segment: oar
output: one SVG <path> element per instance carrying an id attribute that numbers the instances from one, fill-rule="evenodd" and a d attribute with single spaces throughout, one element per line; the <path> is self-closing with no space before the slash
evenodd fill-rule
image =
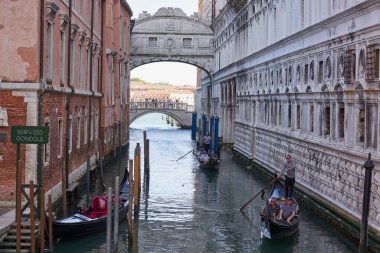
<path id="1" fill-rule="evenodd" d="M 177 162 L 181 159 L 187 155 L 191 152 L 195 150 L 193 149 L 191 150 L 184 155 L 179 158 L 176 160 Z"/>
<path id="2" fill-rule="evenodd" d="M 263 188 L 253 197 L 247 202 L 238 209 L 242 212 L 243 209 L 252 201 L 258 196 L 259 196 L 260 193 L 264 191 L 264 189 L 273 184 L 273 182 L 274 182 L 278 179 L 275 179 L 271 181 Z"/>

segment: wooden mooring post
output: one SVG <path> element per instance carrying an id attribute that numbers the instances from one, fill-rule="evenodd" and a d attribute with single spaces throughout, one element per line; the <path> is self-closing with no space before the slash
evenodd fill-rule
<path id="1" fill-rule="evenodd" d="M 53 228 L 52 223 L 53 219 L 52 204 L 52 196 L 53 195 L 49 194 L 48 199 L 48 223 L 49 239 L 48 237 L 49 243 L 49 252 L 52 253 L 53 251 Z"/>
<path id="2" fill-rule="evenodd" d="M 136 147 L 134 153 L 134 199 L 134 215 L 137 216 L 139 211 L 140 200 L 141 184 L 140 176 L 141 172 L 140 164 L 141 152 L 140 144 L 138 143 L 137 142 Z"/>
<path id="3" fill-rule="evenodd" d="M 147 155 L 146 157 L 147 151 L 146 151 L 147 149 L 147 144 L 146 146 L 147 138 L 147 134 L 145 130 L 143 132 L 143 144 L 144 160 L 144 169 L 146 168 L 147 164 Z"/>
<path id="4" fill-rule="evenodd" d="M 45 188 L 43 187 L 41 187 L 41 202 L 40 219 L 40 253 L 44 253 L 45 245 L 45 207 Z"/>
<path id="5" fill-rule="evenodd" d="M 132 244 L 133 240 L 133 222 L 132 218 L 133 200 L 133 188 L 134 190 L 133 181 L 133 170 L 134 172 L 133 165 L 133 160 L 129 160 L 129 194 L 128 213 L 128 240 L 129 244 Z"/>
<path id="6" fill-rule="evenodd" d="M 145 145 L 146 149 L 145 147 L 145 155 L 144 153 L 145 161 L 145 173 L 147 173 L 149 177 L 150 161 L 149 163 L 150 159 L 150 150 L 149 152 L 150 146 L 149 148 L 150 144 L 148 143 L 150 143 L 149 139 L 147 139 Z"/>
<path id="7" fill-rule="evenodd" d="M 107 218 L 106 237 L 106 253 L 111 253 L 111 243 L 112 225 L 112 188 L 110 187 L 108 187 L 107 204 Z"/>
<path id="8" fill-rule="evenodd" d="M 34 205 L 35 201 L 34 190 L 34 181 L 31 180 L 30 183 L 30 241 L 31 239 L 30 244 L 31 253 L 35 253 L 35 216 Z"/>
<path id="9" fill-rule="evenodd" d="M 116 176 L 115 180 L 115 184 L 114 203 L 114 241 L 113 239 L 114 247 L 113 245 L 114 252 L 117 252 L 118 246 L 118 234 L 119 216 L 119 176 Z"/>

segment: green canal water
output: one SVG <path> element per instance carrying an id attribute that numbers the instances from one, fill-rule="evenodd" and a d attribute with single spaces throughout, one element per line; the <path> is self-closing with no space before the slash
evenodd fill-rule
<path id="1" fill-rule="evenodd" d="M 255 199 L 245 210 L 244 215 L 237 209 L 268 183 L 234 161 L 229 153 L 221 152 L 221 165 L 218 172 L 212 172 L 198 168 L 195 158 L 190 154 L 177 162 L 176 160 L 194 148 L 195 143 L 191 139 L 190 130 L 184 130 L 168 125 L 161 114 L 151 114 L 137 121 L 131 126 L 130 141 L 131 153 L 138 142 L 142 144 L 143 130 L 147 130 L 147 135 L 150 141 L 150 178 L 149 183 L 142 178 L 141 206 L 137 225 L 136 236 L 138 242 L 134 249 L 128 244 L 127 221 L 122 222 L 120 226 L 119 243 L 119 252 L 179 252 L 183 253 L 204 252 L 236 252 L 285 253 L 289 252 L 298 253 L 334 253 L 357 252 L 356 247 L 338 233 L 325 224 L 306 210 L 301 209 L 301 218 L 298 235 L 290 239 L 277 241 L 260 238 L 260 218 L 259 214 L 263 201 L 259 198 Z M 60 241 L 54 252 L 80 253 L 105 252 L 106 231 L 80 238 Z M 126 154 L 120 159 L 116 159 L 106 168 L 105 175 L 107 185 L 113 185 L 113 179 L 117 174 L 122 175 L 124 166 L 128 159 Z M 86 197 L 84 193 L 80 203 L 85 203 Z"/>

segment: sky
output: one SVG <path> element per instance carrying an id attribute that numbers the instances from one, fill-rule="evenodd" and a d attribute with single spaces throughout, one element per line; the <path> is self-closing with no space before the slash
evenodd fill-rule
<path id="1" fill-rule="evenodd" d="M 137 77 L 146 81 L 154 83 L 163 82 L 179 85 L 196 85 L 196 67 L 188 64 L 169 62 L 163 62 L 159 63 L 153 63 L 144 65 L 134 69 L 131 72 L 131 78 Z M 147 11 L 153 15 L 160 7 L 171 7 L 180 8 L 189 16 L 195 12 L 197 12 L 197 0 L 127 0 L 127 1 L 133 12 L 133 19 L 137 18 L 142 11 Z"/>

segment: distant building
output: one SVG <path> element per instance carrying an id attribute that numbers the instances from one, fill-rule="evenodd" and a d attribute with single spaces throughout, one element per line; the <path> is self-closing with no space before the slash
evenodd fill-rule
<path id="1" fill-rule="evenodd" d="M 131 87 L 131 96 L 130 94 L 131 101 L 144 101 L 153 99 L 157 99 L 161 101 L 172 101 L 174 102 L 178 100 L 180 102 L 186 103 L 190 105 L 194 105 L 194 93 L 195 87 L 189 86 L 169 85 L 148 83 L 138 82 L 132 82 Z"/>
<path id="2" fill-rule="evenodd" d="M 49 143 L 43 146 L 42 155 L 42 181 L 47 192 L 52 193 L 55 200 L 63 191 L 61 181 L 66 188 L 83 174 L 87 166 L 87 156 L 90 157 L 91 166 L 95 166 L 95 161 L 98 157 L 98 139 L 102 140 L 104 156 L 119 146 L 128 143 L 128 87 L 129 71 L 130 19 L 133 13 L 125 0 L 86 1 L 61 0 L 39 1 L 22 1 L 2 0 L 0 4 L 1 13 L 0 24 L 0 103 L 0 172 L 0 204 L 11 204 L 15 198 L 15 182 L 16 146 L 10 142 L 11 127 L 17 125 L 40 126 L 48 126 L 50 130 Z M 23 182 L 27 183 L 31 180 L 37 181 L 37 145 L 21 145 L 21 168 L 23 176 Z M 118 137 L 123 132 L 122 138 Z"/>

